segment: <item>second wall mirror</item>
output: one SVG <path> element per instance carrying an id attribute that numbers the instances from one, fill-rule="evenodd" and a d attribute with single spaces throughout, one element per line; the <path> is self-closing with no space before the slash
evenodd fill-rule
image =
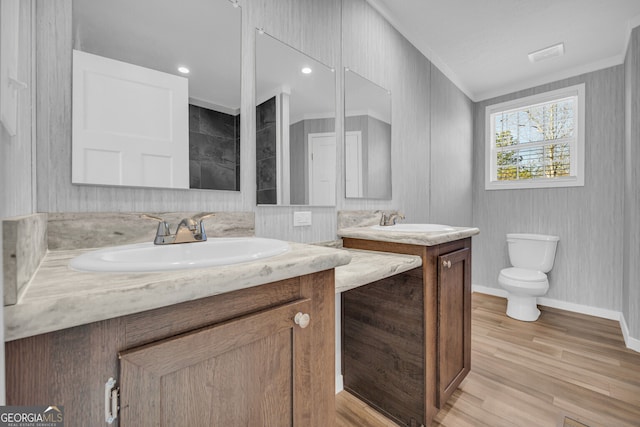
<path id="1" fill-rule="evenodd" d="M 366 79 L 349 69 L 345 69 L 345 153 L 345 198 L 392 199 L 391 149 L 391 92 Z"/>
<path id="2" fill-rule="evenodd" d="M 260 30 L 256 30 L 256 157 L 257 203 L 264 205 L 305 205 L 332 206 L 336 204 L 337 154 L 335 128 L 335 73 L 333 69 L 272 37 Z"/>

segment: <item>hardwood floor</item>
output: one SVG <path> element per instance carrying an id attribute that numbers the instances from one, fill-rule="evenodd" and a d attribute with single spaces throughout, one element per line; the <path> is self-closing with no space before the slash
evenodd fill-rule
<path id="1" fill-rule="evenodd" d="M 544 307 L 538 321 L 531 323 L 514 320 L 505 315 L 506 299 L 474 293 L 472 299 L 472 358 L 471 371 L 435 419 L 434 426 L 463 427 L 486 427 L 517 426 L 553 427 L 564 426 L 565 416 L 590 427 L 640 427 L 640 353 L 626 349 L 618 322 Z M 346 392 L 336 395 L 337 427 L 397 427 L 394 423 Z"/>

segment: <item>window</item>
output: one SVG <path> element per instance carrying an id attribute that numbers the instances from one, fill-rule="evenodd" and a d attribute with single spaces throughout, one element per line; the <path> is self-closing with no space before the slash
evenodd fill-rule
<path id="1" fill-rule="evenodd" d="M 489 106 L 486 109 L 486 175 L 485 186 L 486 190 L 505 189 L 584 186 L 584 84 Z"/>

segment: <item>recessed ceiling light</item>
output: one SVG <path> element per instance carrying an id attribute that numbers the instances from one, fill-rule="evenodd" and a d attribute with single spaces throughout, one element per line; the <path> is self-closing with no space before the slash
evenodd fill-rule
<path id="1" fill-rule="evenodd" d="M 185 74 L 189 74 L 190 70 L 187 67 L 181 66 L 179 68 L 178 66 L 178 71 L 181 73 Z"/>
<path id="2" fill-rule="evenodd" d="M 304 74 L 308 74 L 312 73 L 312 69 L 309 67 L 303 67 L 301 70 L 302 73 Z"/>
<path id="3" fill-rule="evenodd" d="M 564 53 L 564 43 L 560 43 L 555 45 L 551 46 L 529 53 L 528 56 L 529 60 L 533 63 L 541 61 L 550 58 L 562 56 Z"/>

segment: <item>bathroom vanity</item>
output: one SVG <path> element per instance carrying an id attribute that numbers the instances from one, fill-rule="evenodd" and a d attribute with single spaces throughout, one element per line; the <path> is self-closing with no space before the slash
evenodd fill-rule
<path id="1" fill-rule="evenodd" d="M 334 267 L 350 262 L 346 251 L 291 243 L 290 252 L 263 260 L 228 266 L 159 273 L 83 273 L 69 270 L 68 261 L 83 251 L 50 252 L 37 272 L 27 292 L 18 304 L 4 307 L 7 320 L 6 364 L 7 405 L 64 405 L 66 426 L 100 426 L 120 411 L 114 425 L 127 426 L 293 425 L 326 427 L 334 424 L 334 291 Z M 105 385 L 111 377 L 116 381 L 115 389 Z M 167 304 L 164 296 L 172 298 L 173 303 Z"/>
<path id="2" fill-rule="evenodd" d="M 383 231 L 365 227 L 355 227 L 339 230 L 345 248 L 349 248 L 415 255 L 423 259 L 421 267 L 342 293 L 342 371 L 344 379 L 344 388 L 400 424 L 408 426 L 429 425 L 470 370 L 471 318 L 471 237 L 480 231 L 475 228 L 454 228 L 448 231 L 420 233 Z"/>

